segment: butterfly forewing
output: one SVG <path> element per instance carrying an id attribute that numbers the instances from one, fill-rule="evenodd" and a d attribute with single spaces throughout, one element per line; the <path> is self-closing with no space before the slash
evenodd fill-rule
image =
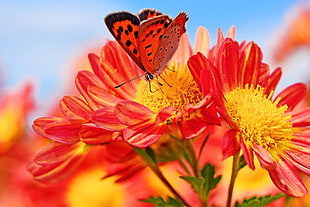
<path id="1" fill-rule="evenodd" d="M 139 46 L 139 51 L 142 63 L 144 67 L 149 73 L 153 73 L 155 72 L 154 67 L 154 60 L 155 54 L 156 54 L 159 47 L 160 41 L 163 37 L 167 29 L 167 28 L 171 22 L 172 21 L 170 17 L 166 15 L 161 15 L 142 21 L 140 25 L 139 36 L 138 44 Z"/>
<path id="2" fill-rule="evenodd" d="M 180 38 L 182 34 L 186 31 L 185 26 L 185 24 L 188 19 L 188 18 L 185 12 L 181 12 L 169 25 L 166 30 L 163 36 L 160 40 L 159 45 L 156 51 L 157 51 L 154 57 L 153 64 L 154 69 L 156 73 L 161 73 L 163 69 L 167 64 L 174 54 L 179 44 Z"/>
<path id="3" fill-rule="evenodd" d="M 140 20 L 137 16 L 129 12 L 124 11 L 122 12 L 118 12 L 112 13 L 106 16 L 104 20 L 109 30 L 114 37 L 127 53 L 135 62 L 140 68 L 144 70 L 143 64 L 142 64 L 139 52 L 138 45 L 139 45 L 138 40 Z"/>

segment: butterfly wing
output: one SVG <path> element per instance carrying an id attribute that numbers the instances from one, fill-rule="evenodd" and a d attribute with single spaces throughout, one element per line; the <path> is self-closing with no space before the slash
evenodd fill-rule
<path id="1" fill-rule="evenodd" d="M 178 47 L 181 35 L 186 31 L 185 26 L 185 24 L 188 19 L 186 12 L 181 12 L 169 25 L 166 30 L 163 36 L 160 40 L 159 47 L 157 50 L 157 52 L 154 56 L 154 60 L 153 61 L 155 72 L 160 74 L 167 64 L 170 59 L 171 59 L 177 48 Z"/>
<path id="2" fill-rule="evenodd" d="M 163 15 L 162 13 L 157 10 L 153 9 L 149 9 L 145 8 L 146 9 L 143 9 L 138 12 L 138 16 L 141 22 L 142 21 L 156 16 Z"/>
<path id="3" fill-rule="evenodd" d="M 137 16 L 129 12 L 123 11 L 121 12 L 117 12 L 111 13 L 106 16 L 104 20 L 109 30 L 114 37 L 122 47 L 127 53 L 135 62 L 142 70 L 145 70 L 140 57 L 138 46 L 138 40 L 140 20 Z"/>
<path id="4" fill-rule="evenodd" d="M 161 39 L 163 36 L 167 28 L 171 22 L 172 21 L 170 17 L 166 15 L 160 15 L 148 19 L 141 22 L 140 26 L 139 35 L 138 45 L 139 47 L 139 51 L 142 63 L 147 72 L 151 73 L 155 73 L 154 66 L 154 57 L 158 50 Z"/>

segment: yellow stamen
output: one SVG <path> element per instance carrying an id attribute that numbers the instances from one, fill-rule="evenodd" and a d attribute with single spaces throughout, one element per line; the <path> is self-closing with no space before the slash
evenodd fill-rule
<path id="1" fill-rule="evenodd" d="M 236 124 L 240 130 L 238 137 L 243 139 L 247 145 L 255 144 L 267 150 L 275 159 L 278 153 L 282 151 L 289 146 L 289 142 L 294 135 L 292 124 L 290 121 L 291 116 L 285 114 L 288 108 L 287 105 L 278 107 L 277 105 L 280 100 L 280 98 L 272 102 L 271 100 L 272 92 L 267 97 L 264 93 L 264 88 L 260 86 L 255 87 L 247 85 L 243 88 L 237 88 L 226 94 L 225 95 L 226 102 L 225 106 L 231 118 Z"/>
<path id="2" fill-rule="evenodd" d="M 148 107 L 155 112 L 159 112 L 163 108 L 169 106 L 175 107 L 179 110 L 183 109 L 185 105 L 190 104 L 198 104 L 201 100 L 201 93 L 199 87 L 193 78 L 189 70 L 186 65 L 180 64 L 176 64 L 171 63 L 168 67 L 157 79 L 151 81 L 151 89 L 147 82 L 143 80 L 139 83 L 137 90 L 136 97 L 136 101 Z M 173 71 L 168 69 L 176 69 Z M 158 84 L 161 82 L 162 86 Z"/>

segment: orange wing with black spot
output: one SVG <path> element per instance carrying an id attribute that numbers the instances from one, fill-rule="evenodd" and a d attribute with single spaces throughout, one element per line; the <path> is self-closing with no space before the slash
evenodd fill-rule
<path id="1" fill-rule="evenodd" d="M 138 37 L 139 33 L 140 19 L 135 15 L 129 12 L 123 11 L 122 12 L 118 12 L 112 13 L 106 16 L 104 20 L 109 30 L 114 37 L 127 53 L 135 62 L 141 69 L 145 71 L 144 67 L 141 61 L 140 55 L 138 49 Z"/>

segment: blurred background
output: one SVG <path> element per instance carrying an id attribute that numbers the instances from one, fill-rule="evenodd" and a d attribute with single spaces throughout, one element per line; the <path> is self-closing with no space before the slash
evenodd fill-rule
<path id="1" fill-rule="evenodd" d="M 295 16 L 295 11 L 301 4 L 304 6 L 307 2 L 290 0 L 276 1 L 244 1 L 240 0 L 234 1 L 166 1 L 162 0 L 152 1 L 128 1 L 122 0 L 116 1 L 96 0 L 84 1 L 76 0 L 62 1 L 58 0 L 48 1 L 31 1 L 14 0 L 10 1 L 0 1 L 0 64 L 2 87 L 13 87 L 28 78 L 36 84 L 35 93 L 37 99 L 46 103 L 60 91 L 64 83 L 72 84 L 74 79 L 73 69 L 78 70 L 76 63 L 80 58 L 86 57 L 88 53 L 101 47 L 107 39 L 112 39 L 103 21 L 105 14 L 115 11 L 124 10 L 136 13 L 142 8 L 155 8 L 173 17 L 183 10 L 188 12 L 189 18 L 187 29 L 191 42 L 194 42 L 197 26 L 204 26 L 209 30 L 213 45 L 216 39 L 217 29 L 221 27 L 225 34 L 233 24 L 237 29 L 237 40 L 241 41 L 245 40 L 257 42 L 263 50 L 265 61 L 272 65 L 272 50 L 277 44 L 278 38 L 277 34 L 281 32 L 289 20 Z M 299 80 L 305 76 L 291 77 L 293 82 Z M 285 66 L 281 63 L 276 66 Z"/>
<path id="2" fill-rule="evenodd" d="M 208 29 L 211 39 L 211 47 L 215 43 L 218 29 L 222 28 L 224 35 L 232 25 L 236 26 L 237 33 L 236 38 L 239 42 L 246 41 L 254 41 L 261 47 L 264 55 L 264 61 L 270 65 L 272 69 L 279 67 L 283 67 L 283 76 L 277 90 L 281 90 L 292 83 L 303 82 L 309 85 L 310 81 L 310 1 L 296 1 L 291 0 L 273 1 L 268 0 L 254 1 L 230 0 L 212 1 L 187 1 L 147 0 L 124 1 L 90 0 L 86 1 L 76 0 L 57 0 L 35 1 L 14 0 L 8 1 L 0 0 L 0 151 L 0 182 L 2 186 L 0 190 L 0 206 L 68 206 L 62 199 L 72 184 L 72 180 L 64 186 L 53 188 L 46 188 L 35 182 L 26 170 L 26 166 L 36 152 L 48 142 L 35 135 L 31 128 L 34 118 L 50 115 L 57 115 L 58 101 L 65 95 L 72 92 L 77 71 L 89 68 L 87 57 L 88 53 L 95 53 L 99 55 L 100 49 L 107 40 L 113 40 L 102 20 L 107 13 L 124 10 L 136 13 L 143 8 L 154 8 L 169 15 L 173 18 L 181 11 L 187 11 L 189 19 L 186 25 L 190 42 L 194 43 L 196 31 L 199 26 L 203 26 Z M 104 192 L 109 200 L 112 195 L 108 194 L 110 186 Z M 85 196 L 87 202 L 94 197 L 93 193 L 90 197 Z M 78 192 L 72 198 L 82 198 Z M 83 189 L 84 185 L 73 189 Z M 97 198 L 103 198 L 101 193 Z M 300 206 L 310 206 L 309 203 Z M 59 204 L 53 202 L 58 199 Z M 309 105 L 309 100 L 304 104 Z M 93 181 L 98 185 L 98 180 Z"/>

